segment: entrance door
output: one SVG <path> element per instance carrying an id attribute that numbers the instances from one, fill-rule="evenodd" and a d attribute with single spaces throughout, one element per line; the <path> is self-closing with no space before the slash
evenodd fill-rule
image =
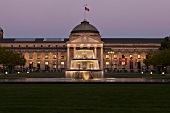
<path id="1" fill-rule="evenodd" d="M 33 68 L 33 62 L 30 62 L 29 64 L 29 68 L 32 72 Z"/>
<path id="2" fill-rule="evenodd" d="M 40 62 L 37 62 L 37 70 L 40 71 Z"/>
<path id="3" fill-rule="evenodd" d="M 137 62 L 137 69 L 141 69 L 141 62 Z"/>

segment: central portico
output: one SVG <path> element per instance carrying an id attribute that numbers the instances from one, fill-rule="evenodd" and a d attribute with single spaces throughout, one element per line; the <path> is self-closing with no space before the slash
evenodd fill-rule
<path id="1" fill-rule="evenodd" d="M 103 42 L 101 41 L 101 37 L 99 32 L 93 25 L 89 24 L 89 22 L 85 20 L 81 23 L 81 24 L 75 27 L 71 32 L 70 37 L 69 35 L 69 40 L 67 43 L 67 70 L 74 69 L 78 69 L 82 71 L 89 70 L 89 69 L 92 71 L 97 70 L 101 70 L 103 74 Z M 92 64 L 96 62 L 97 60 L 100 66 L 96 67 L 98 65 L 92 65 L 94 66 L 93 68 L 89 68 L 90 63 Z M 87 64 L 87 68 L 82 68 L 83 64 L 85 64 L 85 60 Z M 74 62 L 78 64 L 71 64 L 73 59 L 77 59 L 78 60 Z M 80 63 L 81 60 L 84 63 L 80 65 L 79 65 Z M 71 65 L 76 65 L 76 67 L 75 67 Z"/>

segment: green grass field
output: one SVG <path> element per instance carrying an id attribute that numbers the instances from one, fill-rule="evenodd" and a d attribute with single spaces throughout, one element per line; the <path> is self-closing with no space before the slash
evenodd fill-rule
<path id="1" fill-rule="evenodd" d="M 170 84 L 0 84 L 0 113 L 170 113 Z"/>

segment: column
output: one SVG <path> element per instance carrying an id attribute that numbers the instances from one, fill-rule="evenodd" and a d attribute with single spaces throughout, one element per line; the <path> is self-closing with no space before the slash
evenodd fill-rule
<path id="1" fill-rule="evenodd" d="M 101 69 L 103 70 L 103 47 L 101 47 L 101 63 L 100 61 L 101 65 Z"/>
<path id="2" fill-rule="evenodd" d="M 74 54 L 73 58 L 76 58 L 75 54 L 76 50 L 76 47 L 74 47 Z"/>
<path id="3" fill-rule="evenodd" d="M 69 60 L 70 54 L 69 56 L 70 50 L 69 52 L 70 48 L 68 46 L 67 48 L 67 69 L 69 69 Z"/>
<path id="4" fill-rule="evenodd" d="M 95 55 L 95 58 L 97 58 L 97 48 L 95 46 L 95 53 L 94 51 Z"/>

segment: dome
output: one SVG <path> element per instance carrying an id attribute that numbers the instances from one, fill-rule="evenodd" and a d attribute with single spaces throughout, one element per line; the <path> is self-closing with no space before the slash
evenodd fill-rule
<path id="1" fill-rule="evenodd" d="M 82 23 L 78 25 L 71 31 L 71 35 L 73 33 L 83 33 L 81 32 L 90 33 L 98 33 L 99 35 L 99 32 L 93 25 L 89 24 L 89 22 L 85 20 L 82 22 L 80 22 Z"/>

